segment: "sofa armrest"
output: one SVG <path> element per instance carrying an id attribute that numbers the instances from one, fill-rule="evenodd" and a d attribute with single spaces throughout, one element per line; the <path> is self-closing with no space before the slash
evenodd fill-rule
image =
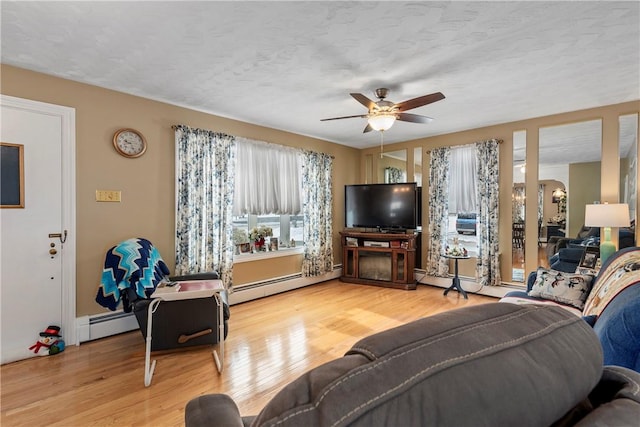
<path id="1" fill-rule="evenodd" d="M 569 261 L 579 263 L 583 255 L 585 250 L 585 246 L 581 246 L 577 247 L 567 247 L 559 250 L 558 254 L 561 261 Z"/>
<path id="2" fill-rule="evenodd" d="M 551 269 L 564 272 L 570 273 L 574 273 L 579 264 L 585 247 L 573 248 L 566 247 L 558 251 L 557 255 L 550 259 L 550 265 Z"/>
<path id="3" fill-rule="evenodd" d="M 556 423 L 560 425 L 593 426 L 626 426 L 637 425 L 640 414 L 640 373 L 619 366 L 605 366 L 601 380 L 589 396 L 587 407 L 594 408 L 591 412 L 584 415 L 577 423 L 572 420 L 564 419 L 565 423 Z"/>
<path id="4" fill-rule="evenodd" d="M 192 427 L 206 426 L 213 427 L 218 426 L 225 427 L 245 427 L 238 408 L 234 401 L 228 396 L 224 394 L 210 394 L 197 397 L 188 402 L 185 409 L 185 427 Z"/>
<path id="5" fill-rule="evenodd" d="M 547 259 L 549 259 L 561 249 L 566 247 L 568 242 L 573 239 L 565 237 L 553 236 L 548 239 L 546 249 Z"/>
<path id="6" fill-rule="evenodd" d="M 605 364 L 625 367 L 640 372 L 640 283 L 636 283 L 622 291 L 611 300 L 596 320 L 593 327 L 602 345 Z"/>

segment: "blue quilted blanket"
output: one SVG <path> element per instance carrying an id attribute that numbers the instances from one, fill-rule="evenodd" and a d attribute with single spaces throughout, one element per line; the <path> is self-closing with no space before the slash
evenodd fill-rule
<path id="1" fill-rule="evenodd" d="M 107 251 L 101 280 L 96 297 L 96 303 L 115 311 L 122 299 L 124 312 L 131 312 L 131 303 L 129 299 L 127 289 L 132 289 L 139 298 L 148 298 L 154 291 L 157 285 L 169 274 L 169 270 L 158 251 L 148 240 L 141 238 L 135 238 L 121 242 Z"/>

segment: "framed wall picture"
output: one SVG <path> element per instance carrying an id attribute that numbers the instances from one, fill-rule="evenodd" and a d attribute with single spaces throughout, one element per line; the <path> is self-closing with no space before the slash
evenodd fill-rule
<path id="1" fill-rule="evenodd" d="M 24 146 L 20 144 L 16 144 L 1 142 L 0 145 L 0 208 L 24 208 Z"/>
<path id="2" fill-rule="evenodd" d="M 583 268 L 595 269 L 599 255 L 599 248 L 597 247 L 587 246 L 582 256 L 579 266 Z"/>

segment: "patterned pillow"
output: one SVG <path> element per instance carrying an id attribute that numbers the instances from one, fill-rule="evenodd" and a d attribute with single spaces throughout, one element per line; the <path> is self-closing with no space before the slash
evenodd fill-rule
<path id="1" fill-rule="evenodd" d="M 537 277 L 531 289 L 527 294 L 530 296 L 551 300 L 561 303 L 570 305 L 582 310 L 584 306 L 592 286 L 593 276 L 588 274 L 577 274 L 539 268 L 537 272 Z"/>

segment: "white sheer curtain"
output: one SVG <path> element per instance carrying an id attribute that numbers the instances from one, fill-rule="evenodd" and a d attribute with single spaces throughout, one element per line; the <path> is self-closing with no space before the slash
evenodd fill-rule
<path id="1" fill-rule="evenodd" d="M 478 211 L 477 206 L 476 183 L 477 178 L 476 155 L 476 149 L 473 144 L 451 148 L 450 161 L 451 167 L 449 172 L 450 176 L 449 183 L 449 212 L 454 214 L 457 213 L 474 213 Z"/>
<path id="2" fill-rule="evenodd" d="M 247 214 L 300 214 L 302 210 L 301 195 L 301 157 L 300 150 L 268 143 L 236 137 L 236 170 L 233 214 L 237 216 Z"/>

